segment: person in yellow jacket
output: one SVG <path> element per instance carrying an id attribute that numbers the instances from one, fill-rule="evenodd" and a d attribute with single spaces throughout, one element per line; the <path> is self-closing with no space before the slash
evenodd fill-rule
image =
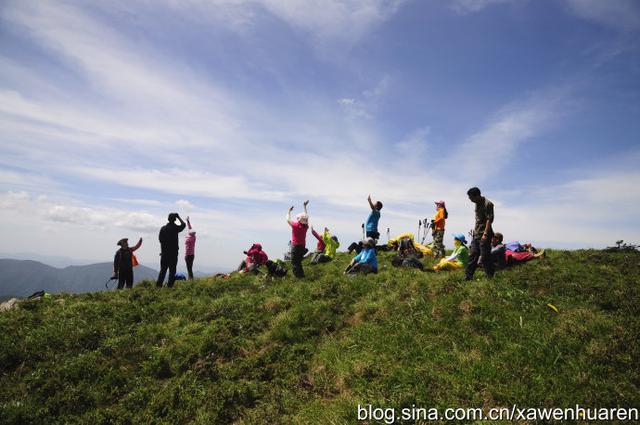
<path id="1" fill-rule="evenodd" d="M 453 234 L 455 249 L 449 257 L 441 259 L 439 263 L 433 267 L 433 271 L 445 271 L 463 269 L 465 268 L 469 258 L 469 251 L 466 245 L 467 243 L 465 236 L 461 233 Z"/>
<path id="2" fill-rule="evenodd" d="M 433 220 L 432 220 L 433 254 L 436 259 L 445 257 L 445 248 L 443 243 L 445 230 L 445 220 L 449 217 L 446 208 L 444 200 L 440 200 L 435 202 L 437 210 Z"/>
<path id="3" fill-rule="evenodd" d="M 329 229 L 325 227 L 322 235 L 322 239 L 325 245 L 324 252 L 316 253 L 312 259 L 311 264 L 325 263 L 331 261 L 335 258 L 336 252 L 340 245 L 337 237 L 330 234 Z"/>

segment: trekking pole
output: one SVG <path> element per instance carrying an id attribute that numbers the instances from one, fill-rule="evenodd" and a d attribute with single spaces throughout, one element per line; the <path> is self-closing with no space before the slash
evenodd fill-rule
<path id="1" fill-rule="evenodd" d="M 417 238 L 418 239 L 420 238 L 420 234 L 422 225 L 422 220 L 419 220 L 419 225 L 418 229 Z"/>
<path id="2" fill-rule="evenodd" d="M 109 278 L 105 283 L 105 287 L 108 289 L 109 289 L 108 284 L 111 280 L 115 280 L 116 279 L 115 276 L 113 276 Z"/>
<path id="3" fill-rule="evenodd" d="M 363 223 L 361 224 L 362 232 L 362 240 L 365 240 L 365 224 Z"/>
<path id="4" fill-rule="evenodd" d="M 390 228 L 387 228 L 387 244 L 389 243 L 390 237 Z"/>
<path id="5" fill-rule="evenodd" d="M 431 223 L 427 223 L 424 228 L 423 232 L 424 232 L 421 242 L 422 245 L 424 245 L 427 235 L 429 229 L 431 225 L 429 224 Z"/>
<path id="6" fill-rule="evenodd" d="M 426 216 L 423 220 L 424 225 L 423 230 L 424 234 L 423 236 L 423 240 L 426 239 L 427 234 L 427 230 L 431 228 L 431 223 Z"/>

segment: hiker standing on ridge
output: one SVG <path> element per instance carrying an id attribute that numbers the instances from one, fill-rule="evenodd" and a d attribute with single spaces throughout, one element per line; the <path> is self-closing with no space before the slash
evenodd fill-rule
<path id="1" fill-rule="evenodd" d="M 161 253 L 160 270 L 156 284 L 159 289 L 163 285 L 167 270 L 169 270 L 169 275 L 167 287 L 172 288 L 175 281 L 177 264 L 178 259 L 179 245 L 178 234 L 186 227 L 186 223 L 181 219 L 178 213 L 170 213 L 168 216 L 168 223 L 161 228 L 159 234 L 159 239 L 161 246 Z M 174 222 L 178 220 L 180 224 L 178 225 Z"/>
<path id="2" fill-rule="evenodd" d="M 116 244 L 120 246 L 120 249 L 116 251 L 114 258 L 114 277 L 117 277 L 118 281 L 117 289 L 122 289 L 125 287 L 131 289 L 134 281 L 133 272 L 133 267 L 138 265 L 137 259 L 133 253 L 135 251 L 142 245 L 142 237 L 135 246 L 131 247 L 128 246 L 128 238 L 123 238 Z"/>
<path id="3" fill-rule="evenodd" d="M 475 271 L 479 263 L 481 263 L 488 278 L 492 278 L 495 270 L 491 257 L 491 242 L 493 235 L 492 224 L 494 220 L 494 206 L 492 202 L 482 195 L 479 188 L 473 187 L 466 192 L 471 202 L 475 203 L 475 227 L 473 233 L 473 238 L 470 245 L 470 251 L 469 260 L 465 268 L 466 280 L 472 280 Z"/>
<path id="4" fill-rule="evenodd" d="M 378 201 L 373 204 L 370 194 L 367 199 L 371 208 L 371 212 L 368 217 L 366 223 L 366 233 L 365 238 L 373 238 L 377 242 L 380 236 L 378 229 L 378 223 L 381 215 L 380 212 L 383 206 L 382 202 Z"/>
<path id="5" fill-rule="evenodd" d="M 291 221 L 291 213 L 295 206 L 291 206 L 288 211 L 286 217 L 287 223 L 292 227 L 291 252 L 291 261 L 293 273 L 296 278 L 304 278 L 304 271 L 302 265 L 302 260 L 306 252 L 305 244 L 306 234 L 309 227 L 308 222 L 308 215 L 307 206 L 309 202 L 308 200 L 304 202 L 304 213 L 301 213 L 296 216 L 296 221 Z"/>
<path id="6" fill-rule="evenodd" d="M 445 203 L 442 199 L 438 201 L 435 201 L 437 211 L 432 221 L 433 251 L 433 256 L 437 259 L 445 257 L 445 249 L 443 241 L 445 230 L 445 221 L 448 217 L 448 213 L 446 209 Z"/>
<path id="7" fill-rule="evenodd" d="M 188 228 L 188 233 L 185 239 L 185 261 L 188 273 L 189 280 L 194 280 L 193 270 L 193 266 L 195 250 L 196 237 L 196 233 L 193 229 L 190 220 L 189 216 L 187 216 L 186 221 Z"/>

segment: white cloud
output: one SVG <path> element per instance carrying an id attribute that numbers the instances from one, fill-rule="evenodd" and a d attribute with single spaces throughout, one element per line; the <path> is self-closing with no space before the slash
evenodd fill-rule
<path id="1" fill-rule="evenodd" d="M 129 170 L 117 168 L 79 167 L 66 167 L 68 172 L 90 178 L 116 183 L 124 186 L 141 188 L 170 194 L 193 195 L 204 196 L 213 198 L 263 200 L 278 200 L 283 198 L 284 192 L 272 190 L 265 187 L 259 182 L 251 182 L 244 176 L 239 174 L 234 176 L 213 174 L 205 171 L 188 170 L 176 168 L 167 170 L 147 169 L 143 168 L 135 170 Z"/>
<path id="2" fill-rule="evenodd" d="M 550 89 L 533 95 L 523 101 L 514 102 L 497 112 L 484 127 L 470 136 L 461 144 L 456 147 L 451 158 L 443 162 L 448 168 L 457 170 L 460 177 L 472 182 L 480 181 L 499 173 L 509 162 L 524 142 L 547 131 L 554 126 L 563 115 L 569 113 L 573 107 L 571 99 L 568 94 L 572 87 L 566 87 Z"/>
<path id="3" fill-rule="evenodd" d="M 499 4 L 510 3 L 517 1 L 524 1 L 522 0 L 454 0 L 450 3 L 450 7 L 457 13 L 462 15 L 467 14 L 476 13 L 481 11 L 488 7 Z"/>
<path id="4" fill-rule="evenodd" d="M 377 81 L 377 83 L 370 89 L 364 90 L 358 98 L 350 97 L 346 97 L 338 99 L 338 103 L 345 112 L 350 120 L 358 120 L 360 119 L 369 120 L 373 119 L 378 108 L 384 97 L 389 90 L 391 85 L 391 79 L 387 74 Z"/>
<path id="5" fill-rule="evenodd" d="M 412 159 L 415 161 L 420 161 L 424 156 L 427 151 L 428 145 L 428 138 L 431 130 L 428 126 L 423 128 L 420 128 L 411 133 L 405 140 L 396 144 L 395 147 L 399 154 L 403 155 L 404 157 Z"/>
<path id="6" fill-rule="evenodd" d="M 185 200 L 181 199 L 181 200 L 176 201 L 176 205 L 183 210 L 189 212 L 187 211 L 192 211 L 195 207 L 192 203 L 187 200 Z"/>
<path id="7" fill-rule="evenodd" d="M 636 31 L 640 30 L 640 2 L 633 0 L 566 0 L 571 11 L 578 17 L 600 25 L 623 31 Z"/>
<path id="8" fill-rule="evenodd" d="M 311 2 L 304 0 L 262 0 L 258 2 L 273 14 L 293 27 L 298 28 L 308 33 L 320 47 L 351 47 L 360 41 L 376 26 L 392 17 L 406 0 L 327 0 L 320 2 Z"/>

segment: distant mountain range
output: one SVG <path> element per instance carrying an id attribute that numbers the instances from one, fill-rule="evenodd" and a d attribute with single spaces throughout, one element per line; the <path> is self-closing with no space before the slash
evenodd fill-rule
<path id="1" fill-rule="evenodd" d="M 58 268 L 47 265 L 37 261 L 9 259 L 0 259 L 0 297 L 5 299 L 9 296 L 22 297 L 28 296 L 37 291 L 42 290 L 51 293 L 57 293 L 64 292 L 73 293 L 92 292 L 105 290 L 105 283 L 112 274 L 113 263 L 102 263 Z M 134 268 L 135 283 L 147 279 L 153 280 L 157 278 L 158 272 L 148 267 L 140 265 Z M 110 288 L 116 285 L 116 281 L 110 281 Z"/>

